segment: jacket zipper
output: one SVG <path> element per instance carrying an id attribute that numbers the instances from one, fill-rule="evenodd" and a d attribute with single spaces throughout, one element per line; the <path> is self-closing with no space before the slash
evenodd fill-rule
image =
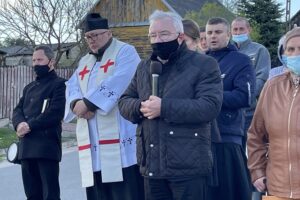
<path id="1" fill-rule="evenodd" d="M 295 88 L 293 95 L 293 97 L 289 111 L 288 120 L 288 151 L 289 167 L 289 173 L 290 185 L 290 189 L 291 193 L 290 194 L 290 198 L 293 198 L 292 184 L 291 179 L 292 179 L 291 174 L 292 166 L 290 152 L 290 126 L 291 114 L 295 98 L 298 91 L 299 86 L 298 84 Z"/>

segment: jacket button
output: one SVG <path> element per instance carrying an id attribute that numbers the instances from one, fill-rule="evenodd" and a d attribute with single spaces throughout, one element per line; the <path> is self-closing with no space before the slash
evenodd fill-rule
<path id="1" fill-rule="evenodd" d="M 198 136 L 198 133 L 195 133 L 195 136 Z"/>
<path id="2" fill-rule="evenodd" d="M 150 171 L 149 176 L 153 176 L 153 172 L 152 174 Z"/>
<path id="3" fill-rule="evenodd" d="M 30 102 L 33 102 L 34 98 L 32 98 L 31 97 Z"/>
<path id="4" fill-rule="evenodd" d="M 29 117 L 26 115 L 25 118 L 26 119 Z"/>
<path id="5" fill-rule="evenodd" d="M 152 144 L 150 144 L 151 149 L 153 147 L 155 146 Z"/>
<path id="6" fill-rule="evenodd" d="M 169 134 L 172 135 L 175 133 L 172 131 L 170 131 Z"/>

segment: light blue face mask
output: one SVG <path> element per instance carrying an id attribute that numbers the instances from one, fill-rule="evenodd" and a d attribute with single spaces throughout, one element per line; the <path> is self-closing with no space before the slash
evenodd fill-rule
<path id="1" fill-rule="evenodd" d="M 281 61 L 284 67 L 285 66 L 286 68 L 287 64 L 287 56 L 286 55 L 282 55 L 281 57 Z"/>
<path id="2" fill-rule="evenodd" d="M 300 55 L 296 56 L 287 56 L 287 67 L 295 74 L 299 76 L 300 74 Z"/>
<path id="3" fill-rule="evenodd" d="M 232 40 L 237 43 L 241 43 L 246 41 L 247 39 L 248 41 L 249 36 L 248 38 L 248 34 L 241 34 L 239 35 L 232 35 Z"/>

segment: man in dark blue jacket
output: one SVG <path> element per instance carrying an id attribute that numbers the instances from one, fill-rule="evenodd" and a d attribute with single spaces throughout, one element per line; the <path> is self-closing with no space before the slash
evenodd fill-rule
<path id="1" fill-rule="evenodd" d="M 189 50 L 183 40 L 183 27 L 181 19 L 178 15 L 169 12 L 155 11 L 150 17 L 149 37 L 153 52 L 152 56 L 140 63 L 133 79 L 125 92 L 121 97 L 119 103 L 120 112 L 127 119 L 138 124 L 137 133 L 137 158 L 141 173 L 144 175 L 146 199 L 156 200 L 160 199 L 169 200 L 175 199 L 196 200 L 206 200 L 206 176 L 210 174 L 212 166 L 210 121 L 216 118 L 220 110 L 222 99 L 222 86 L 217 62 L 212 58 Z M 157 95 L 151 95 L 151 74 L 150 69 L 153 63 L 161 63 L 161 71 L 158 81 L 158 90 Z M 157 69 L 155 74 L 159 73 Z"/>
<path id="2" fill-rule="evenodd" d="M 33 63 L 33 68 L 36 74 L 36 80 L 30 83 L 24 88 L 22 97 L 13 112 L 13 116 L 12 121 L 20 140 L 19 147 L 19 155 L 18 157 L 21 161 L 22 175 L 24 188 L 27 198 L 31 200 L 60 200 L 59 175 L 59 162 L 62 156 L 61 145 L 61 120 L 63 120 L 65 100 L 65 80 L 57 76 L 54 70 L 54 52 L 47 46 L 36 46 L 32 59 Z"/>
<path id="3" fill-rule="evenodd" d="M 246 159 L 241 147 L 242 143 L 244 121 L 242 109 L 251 105 L 252 99 L 254 95 L 255 83 L 255 75 L 250 58 L 243 54 L 238 52 L 236 47 L 229 43 L 230 37 L 230 29 L 229 24 L 224 18 L 212 18 L 207 22 L 206 29 L 206 35 L 209 48 L 207 54 L 213 57 L 218 61 L 221 72 L 221 77 L 223 80 L 223 102 L 220 114 L 217 118 L 218 125 L 221 135 L 222 142 L 216 145 L 217 161 L 217 168 L 219 179 L 219 185 L 216 187 L 211 187 L 211 194 L 213 200 L 225 199 L 232 200 L 249 200 L 251 196 L 251 190 L 249 176 L 246 164 Z"/>

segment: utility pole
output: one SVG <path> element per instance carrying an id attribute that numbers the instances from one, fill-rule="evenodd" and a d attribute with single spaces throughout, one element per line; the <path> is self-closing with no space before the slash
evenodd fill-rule
<path id="1" fill-rule="evenodd" d="M 7 1 L 5 0 L 0 0 L 0 7 L 5 8 L 7 7 Z"/>
<path id="2" fill-rule="evenodd" d="M 286 0 L 286 31 L 289 31 L 291 29 L 290 18 L 290 12 L 291 0 Z"/>

